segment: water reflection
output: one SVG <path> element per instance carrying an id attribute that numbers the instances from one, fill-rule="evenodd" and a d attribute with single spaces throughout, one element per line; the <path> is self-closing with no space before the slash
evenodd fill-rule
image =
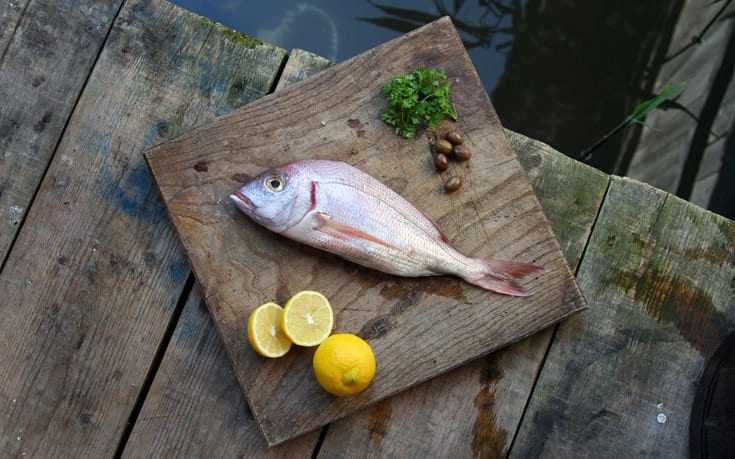
<path id="1" fill-rule="evenodd" d="M 403 33 L 445 15 L 450 15 L 468 49 L 485 48 L 487 53 L 509 52 L 496 85 L 491 88 L 493 101 L 505 126 L 546 142 L 572 156 L 576 156 L 622 122 L 640 101 L 651 97 L 655 78 L 663 61 L 670 34 L 682 4 L 681 0 L 666 2 L 616 2 L 573 0 L 551 2 L 544 0 L 501 0 L 453 1 L 449 8 L 442 0 L 433 0 L 434 13 L 367 0 L 384 15 L 374 17 L 357 17 L 358 20 Z M 591 159 L 592 164 L 608 172 L 624 172 L 629 155 L 637 143 L 640 132 L 638 127 L 626 128 L 603 142 Z M 475 65 L 481 68 L 483 64 L 472 55 Z"/>
<path id="2" fill-rule="evenodd" d="M 667 46 L 684 0 L 660 2 L 629 0 L 614 2 L 603 0 L 375 0 L 345 2 L 341 0 L 284 0 L 254 3 L 243 0 L 174 0 L 183 6 L 239 30 L 287 49 L 302 48 L 337 61 L 341 61 L 446 15 L 451 16 L 503 123 L 509 128 L 546 142 L 574 158 L 624 120 L 638 103 L 653 96 L 655 79 L 666 56 Z M 638 141 L 640 128 L 633 125 L 614 135 L 593 155 L 591 163 L 605 171 L 621 173 Z"/>
<path id="3" fill-rule="evenodd" d="M 619 2 L 580 0 L 555 1 L 529 0 L 512 19 L 514 42 L 502 76 L 492 92 L 492 99 L 505 126 L 546 142 L 572 156 L 576 156 L 627 117 L 640 102 L 652 97 L 655 80 L 665 57 L 672 32 L 682 6 L 683 0 L 660 2 L 625 1 Z M 636 146 L 640 135 L 640 126 L 632 125 L 609 139 L 593 155 L 591 164 L 605 171 L 623 173 L 625 168 L 624 161 Z"/>
<path id="4" fill-rule="evenodd" d="M 311 30 L 312 40 L 314 34 L 324 35 L 318 39 L 326 46 L 327 51 L 321 55 L 333 61 L 337 61 L 339 45 L 339 35 L 336 25 L 328 13 L 320 7 L 307 3 L 299 3 L 293 8 L 286 11 L 278 25 L 270 29 L 257 29 L 256 36 L 261 40 L 271 43 L 281 43 L 298 41 L 303 31 L 303 24 L 307 24 Z"/>
<path id="5" fill-rule="evenodd" d="M 388 29 L 404 33 L 445 16 L 451 16 L 455 27 L 459 30 L 466 48 L 471 49 L 478 47 L 489 48 L 498 34 L 503 40 L 494 47 L 498 51 L 511 48 L 513 29 L 510 24 L 510 17 L 522 12 L 523 7 L 521 0 L 477 0 L 475 9 L 464 8 L 466 0 L 453 0 L 451 8 L 447 8 L 443 1 L 437 0 L 432 1 L 436 13 L 427 13 L 422 11 L 379 3 L 370 0 L 366 1 L 386 15 L 375 17 L 358 17 L 357 20 L 367 22 Z"/>

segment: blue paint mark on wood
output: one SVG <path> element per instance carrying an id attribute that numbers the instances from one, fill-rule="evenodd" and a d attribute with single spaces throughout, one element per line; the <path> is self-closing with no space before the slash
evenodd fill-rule
<path id="1" fill-rule="evenodd" d="M 211 319 L 206 305 L 203 299 L 199 298 L 198 304 L 187 304 L 188 310 L 183 313 L 176 329 L 177 339 L 177 345 L 194 346 L 194 345 L 201 346 L 200 338 L 208 336 L 212 326 Z M 196 289 L 193 294 L 200 296 Z"/>
<path id="2" fill-rule="evenodd" d="M 183 283 L 187 278 L 190 272 L 190 268 L 186 260 L 182 256 L 172 261 L 168 266 L 168 272 L 172 281 L 177 284 Z"/>
<path id="3" fill-rule="evenodd" d="M 233 109 L 233 108 L 227 105 L 223 105 L 225 106 L 216 107 L 215 112 L 215 116 L 220 117 L 218 116 L 223 116 L 231 113 Z"/>
<path id="4" fill-rule="evenodd" d="M 138 160 L 133 167 L 126 171 L 122 177 L 118 178 L 114 176 L 108 167 L 103 167 L 100 172 L 100 177 L 98 181 L 103 188 L 102 196 L 109 201 L 119 210 L 129 216 L 143 221 L 147 223 L 158 223 L 166 220 L 164 208 L 153 183 L 153 179 L 147 167 L 142 160 Z"/>
<path id="5" fill-rule="evenodd" d="M 144 148 L 148 148 L 152 146 L 157 142 L 158 138 L 158 136 L 156 126 L 153 126 L 147 130 L 144 136 Z"/>
<path id="6" fill-rule="evenodd" d="M 102 156 L 106 156 L 109 154 L 112 144 L 112 133 L 106 133 L 101 136 L 101 139 L 99 145 L 98 155 Z"/>
<path id="7" fill-rule="evenodd" d="M 173 131 L 170 121 L 164 120 L 159 120 L 147 130 L 144 136 L 144 150 L 158 143 L 171 138 Z"/>

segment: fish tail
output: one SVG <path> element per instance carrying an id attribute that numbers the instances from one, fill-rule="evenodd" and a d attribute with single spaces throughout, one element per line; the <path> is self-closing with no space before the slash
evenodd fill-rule
<path id="1" fill-rule="evenodd" d="M 522 297 L 529 296 L 529 293 L 516 283 L 513 279 L 518 279 L 530 274 L 543 271 L 543 268 L 535 264 L 509 261 L 476 259 L 481 265 L 480 271 L 464 277 L 469 283 L 491 291 L 511 296 Z"/>

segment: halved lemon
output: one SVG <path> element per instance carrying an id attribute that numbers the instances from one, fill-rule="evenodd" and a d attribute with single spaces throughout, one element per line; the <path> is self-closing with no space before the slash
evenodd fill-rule
<path id="1" fill-rule="evenodd" d="M 318 345 L 330 335 L 334 322 L 332 309 L 328 300 L 320 292 L 304 290 L 296 294 L 286 303 L 281 320 L 281 327 L 285 335 L 295 344 L 308 347 Z"/>
<path id="2" fill-rule="evenodd" d="M 257 353 L 264 357 L 275 358 L 283 356 L 290 350 L 292 343 L 280 328 L 280 323 L 284 310 L 277 303 L 270 302 L 262 305 L 255 309 L 249 316 L 247 328 L 249 342 Z"/>

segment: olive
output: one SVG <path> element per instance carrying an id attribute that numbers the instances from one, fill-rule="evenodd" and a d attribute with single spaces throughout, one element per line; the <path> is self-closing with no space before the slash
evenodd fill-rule
<path id="1" fill-rule="evenodd" d="M 445 136 L 446 140 L 450 142 L 455 145 L 459 145 L 463 143 L 463 138 L 461 134 L 457 131 L 449 131 Z"/>
<path id="2" fill-rule="evenodd" d="M 449 164 L 448 161 L 447 156 L 444 154 L 440 153 L 435 156 L 434 160 L 434 164 L 437 171 L 440 172 L 447 170 Z"/>
<path id="3" fill-rule="evenodd" d="M 437 141 L 435 145 L 435 149 L 437 153 L 448 154 L 452 151 L 452 144 L 447 141 L 448 140 L 441 139 Z"/>
<path id="4" fill-rule="evenodd" d="M 471 151 L 469 149 L 466 145 L 455 145 L 453 149 L 453 153 L 456 159 L 460 161 L 466 161 L 470 159 L 472 155 Z"/>
<path id="5" fill-rule="evenodd" d="M 452 193 L 460 189 L 462 185 L 462 180 L 458 177 L 454 176 L 449 179 L 445 184 L 445 189 L 448 193 Z"/>

